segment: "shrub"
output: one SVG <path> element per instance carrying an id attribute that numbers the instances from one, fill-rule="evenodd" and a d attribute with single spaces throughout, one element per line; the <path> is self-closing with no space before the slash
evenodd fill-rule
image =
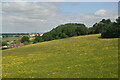
<path id="1" fill-rule="evenodd" d="M 40 36 L 36 36 L 33 42 L 33 43 L 42 42 L 44 41 L 42 37 Z"/>
<path id="2" fill-rule="evenodd" d="M 20 43 L 29 42 L 30 41 L 28 36 L 23 36 L 20 41 L 22 42 Z"/>
<path id="3" fill-rule="evenodd" d="M 116 20 L 117 21 L 111 24 L 107 25 L 106 29 L 103 29 L 105 30 L 101 33 L 101 37 L 106 38 L 120 38 L 120 17 Z"/>

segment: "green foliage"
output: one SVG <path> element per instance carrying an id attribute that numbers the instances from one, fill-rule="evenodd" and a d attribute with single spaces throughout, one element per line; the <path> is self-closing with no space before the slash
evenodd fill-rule
<path id="1" fill-rule="evenodd" d="M 21 39 L 21 43 L 28 42 L 30 41 L 28 36 L 23 36 Z"/>
<path id="2" fill-rule="evenodd" d="M 88 28 L 84 27 L 86 26 L 80 26 L 82 27 L 77 27 L 75 31 L 76 31 L 77 35 L 83 35 L 88 34 Z"/>
<path id="3" fill-rule="evenodd" d="M 48 32 L 46 33 L 41 37 L 45 40 L 43 41 L 47 41 L 54 40 L 54 39 L 51 34 L 52 33 Z"/>
<path id="4" fill-rule="evenodd" d="M 36 36 L 33 42 L 33 43 L 42 42 L 44 41 L 41 36 Z"/>
<path id="5" fill-rule="evenodd" d="M 101 35 L 101 37 L 106 38 L 120 38 L 120 16 L 119 18 L 115 20 L 117 21 L 108 25 L 107 26 L 104 30 Z"/>
<path id="6" fill-rule="evenodd" d="M 60 33 L 59 36 L 61 38 L 67 38 L 68 36 L 64 33 Z"/>
<path id="7" fill-rule="evenodd" d="M 94 34 L 94 28 L 93 27 L 89 27 L 88 32 L 88 34 Z"/>
<path id="8" fill-rule="evenodd" d="M 7 42 L 2 42 L 2 46 L 6 46 L 7 44 Z"/>
<path id="9" fill-rule="evenodd" d="M 99 23 L 95 23 L 93 26 L 93 27 L 88 28 L 83 24 L 75 23 L 71 23 L 59 25 L 59 26 L 46 33 L 41 37 L 36 37 L 36 40 L 34 40 L 34 43 L 38 42 L 47 41 L 58 39 L 66 38 L 68 37 L 77 36 L 91 34 L 95 34 L 102 33 L 102 35 L 100 36 L 105 37 L 119 37 L 119 34 L 120 30 L 119 32 L 120 28 L 119 30 L 120 26 L 119 28 L 120 21 L 119 19 L 115 20 L 118 22 L 116 23 L 114 23 L 114 26 L 110 19 L 102 19 Z"/>
<path id="10" fill-rule="evenodd" d="M 26 41 L 25 40 L 24 45 L 28 45 L 29 43 L 30 42 Z"/>
<path id="11" fill-rule="evenodd" d="M 97 34 L 103 32 L 104 28 L 108 25 L 111 24 L 111 20 L 110 19 L 104 20 L 106 19 L 101 19 L 103 20 L 98 23 L 95 23 L 92 28 L 91 26 L 89 29 L 89 34 Z"/>
<path id="12" fill-rule="evenodd" d="M 106 38 L 120 38 L 120 16 L 117 20 L 116 18 L 116 22 L 111 22 L 111 20 L 110 19 L 104 20 L 106 19 L 102 19 L 102 21 L 100 21 L 100 22 L 93 25 L 93 27 L 90 27 L 88 32 L 90 33 L 88 34 L 96 34 L 101 33 L 101 37 Z"/>
<path id="13" fill-rule="evenodd" d="M 57 27 L 53 29 L 49 32 L 46 33 L 41 37 L 45 40 L 43 41 L 48 41 L 56 39 L 60 39 L 74 36 L 84 35 L 88 34 L 88 30 L 87 26 L 86 28 L 84 24 L 72 23 L 67 23 L 69 24 L 64 24 L 60 25 Z"/>

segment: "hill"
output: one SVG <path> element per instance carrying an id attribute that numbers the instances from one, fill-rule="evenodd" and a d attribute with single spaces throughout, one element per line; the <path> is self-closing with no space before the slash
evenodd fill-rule
<path id="1" fill-rule="evenodd" d="M 43 42 L 35 44 L 23 46 L 23 47 L 16 48 L 12 48 L 7 50 L 3 50 L 3 77 L 6 78 L 117 78 L 118 76 L 118 38 L 105 39 L 99 38 L 100 34 L 95 34 L 97 35 L 89 35 L 74 37 L 56 40 Z"/>

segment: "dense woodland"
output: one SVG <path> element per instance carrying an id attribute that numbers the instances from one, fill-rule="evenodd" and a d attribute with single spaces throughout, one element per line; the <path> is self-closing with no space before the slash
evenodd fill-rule
<path id="1" fill-rule="evenodd" d="M 120 16 L 115 22 L 111 22 L 111 20 L 109 19 L 102 19 L 100 22 L 96 23 L 91 27 L 87 27 L 83 24 L 77 23 L 72 23 L 62 24 L 58 26 L 55 28 L 54 28 L 50 31 L 43 34 L 43 36 L 35 36 L 35 38 L 32 42 L 33 43 L 35 43 L 40 42 L 53 40 L 65 38 L 76 36 L 86 35 L 93 34 L 97 34 L 101 33 L 101 38 L 120 38 Z M 28 36 L 23 36 L 20 41 L 22 43 L 26 44 L 30 44 L 31 42 L 30 40 Z M 2 46 L 6 45 L 8 43 L 6 42 L 2 42 Z M 3 38 L 6 37 L 10 36 L 12 35 L 4 35 Z M 16 34 L 18 35 L 14 35 L 17 37 L 19 37 L 20 34 Z M 22 34 L 22 35 L 26 35 L 27 33 L 26 34 Z"/>
<path id="2" fill-rule="evenodd" d="M 75 36 L 85 35 L 92 34 L 97 34 L 101 33 L 101 38 L 120 38 L 120 16 L 117 20 L 116 18 L 116 22 L 111 22 L 111 20 L 109 19 L 103 19 L 98 23 L 96 23 L 92 26 L 94 27 L 89 27 L 89 28 L 84 25 L 85 24 L 75 23 L 71 23 L 59 25 L 59 26 L 53 29 L 49 32 L 46 33 L 42 36 L 37 36 L 34 41 L 34 43 L 46 41 L 48 41 L 52 40 L 65 38 Z"/>

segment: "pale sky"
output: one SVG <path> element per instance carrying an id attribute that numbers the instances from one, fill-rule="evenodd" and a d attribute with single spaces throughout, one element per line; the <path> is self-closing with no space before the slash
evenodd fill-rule
<path id="1" fill-rule="evenodd" d="M 3 34 L 5 32 L 46 32 L 51 30 L 52 28 L 56 27 L 61 24 L 68 23 L 80 23 L 84 24 L 88 27 L 90 27 L 97 22 L 98 22 L 104 18 L 107 19 L 111 19 L 113 22 L 118 16 L 118 2 L 63 2 L 66 0 L 62 0 L 62 2 L 25 2 L 25 1 L 29 1 L 31 0 L 12 0 L 9 2 L 10 0 L 4 0 L 4 2 L 2 4 L 2 30 Z M 55 1 L 61 1 L 59 0 L 52 0 Z M 48 0 L 44 0 L 46 1 Z M 19 2 L 16 2 L 17 1 Z"/>
<path id="2" fill-rule="evenodd" d="M 3 2 L 119 2 L 119 0 L 0 0 Z"/>

